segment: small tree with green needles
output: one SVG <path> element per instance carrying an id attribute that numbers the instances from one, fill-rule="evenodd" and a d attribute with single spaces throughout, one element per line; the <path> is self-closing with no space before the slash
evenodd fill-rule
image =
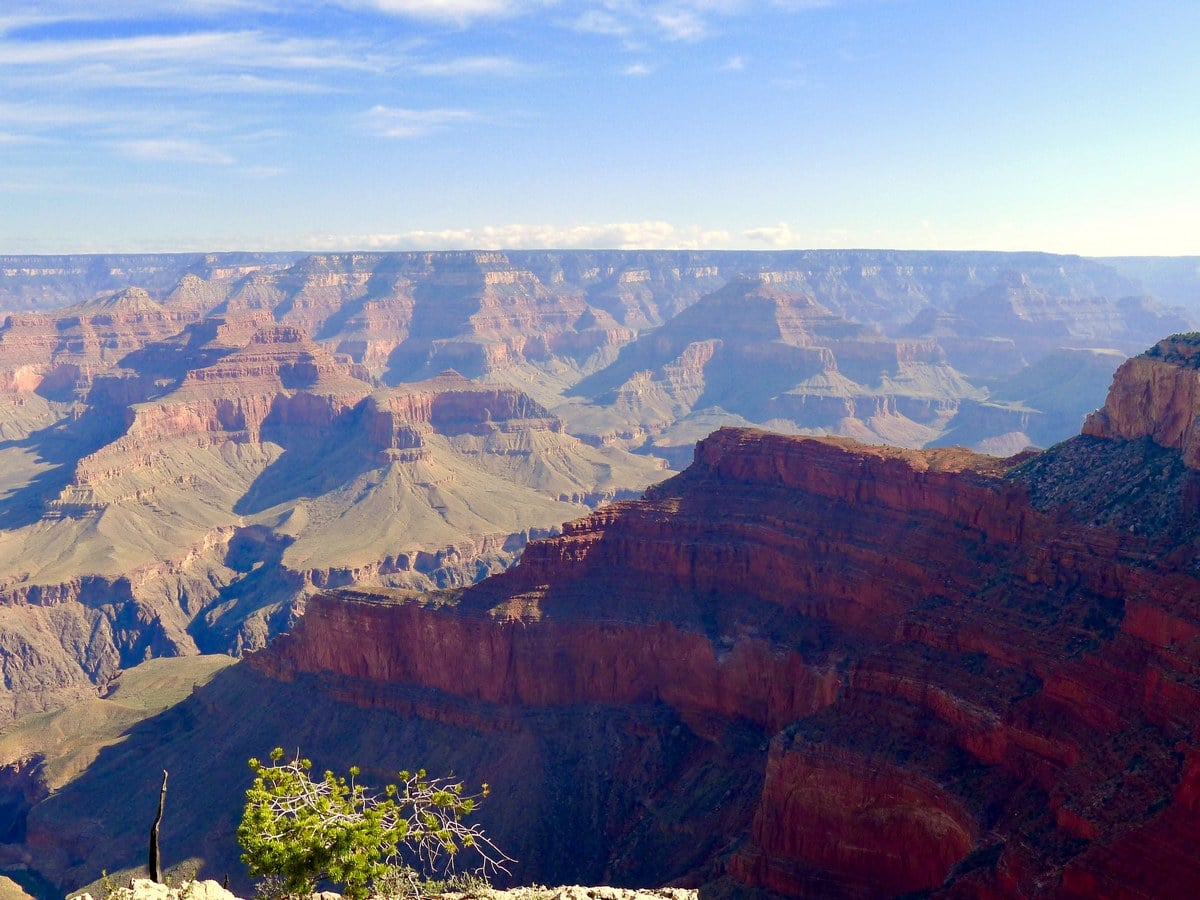
<path id="1" fill-rule="evenodd" d="M 255 779 L 246 794 L 246 806 L 236 835 L 245 852 L 241 857 L 252 875 L 273 879 L 284 896 L 308 896 L 322 880 L 338 883 L 349 900 L 365 900 L 377 886 L 407 882 L 415 887 L 419 880 L 412 864 L 434 871 L 452 870 L 458 853 L 470 850 L 477 864 L 473 870 L 484 877 L 506 869 L 504 864 L 512 861 L 485 836 L 479 825 L 467 825 L 463 820 L 489 792 L 486 783 L 478 794 L 464 795 L 462 783 L 427 777 L 425 771 L 399 773 L 398 782 L 386 786 L 381 795 L 370 793 L 356 782 L 360 769 L 351 767 L 348 779 L 327 771 L 319 781 L 310 777 L 311 761 L 299 758 L 284 763 L 282 748 L 272 750 L 269 763 L 249 760 Z"/>

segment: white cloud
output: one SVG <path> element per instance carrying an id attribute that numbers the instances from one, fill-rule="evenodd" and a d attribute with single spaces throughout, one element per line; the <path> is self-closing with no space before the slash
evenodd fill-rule
<path id="1" fill-rule="evenodd" d="M 11 32 L 57 21 L 55 17 L 33 14 L 17 15 L 0 15 L 0 36 L 4 36 Z"/>
<path id="2" fill-rule="evenodd" d="M 327 94 L 337 92 L 337 87 L 316 81 L 258 75 L 244 72 L 194 72 L 188 67 L 123 67 L 102 63 L 65 70 L 39 80 L 44 84 L 68 84 L 74 88 L 140 90 L 170 90 L 201 94 Z"/>
<path id="3" fill-rule="evenodd" d="M 48 143 L 47 139 L 39 136 L 27 134 L 7 132 L 0 131 L 0 145 L 10 145 L 40 143 Z"/>
<path id="4" fill-rule="evenodd" d="M 117 146 L 122 152 L 133 158 L 154 161 L 180 162 L 221 165 L 233 164 L 234 159 L 222 150 L 194 141 L 179 139 L 143 139 L 118 142 Z"/>
<path id="5" fill-rule="evenodd" d="M 449 21 L 464 24 L 480 18 L 503 18 L 516 16 L 543 4 L 521 0 L 335 0 L 342 6 L 353 8 L 370 8 L 385 13 L 421 19 Z"/>
<path id="6" fill-rule="evenodd" d="M 690 227 L 681 228 L 664 221 L 638 222 L 565 226 L 515 224 L 473 228 L 348 235 L 310 235 L 300 239 L 300 249 L 348 250 L 531 249 L 717 249 L 730 246 L 731 232 Z"/>
<path id="7" fill-rule="evenodd" d="M 576 31 L 613 36 L 623 36 L 629 33 L 630 28 L 615 15 L 610 12 L 598 9 L 588 9 L 578 16 L 571 24 Z"/>
<path id="8" fill-rule="evenodd" d="M 754 228 L 743 232 L 743 237 L 753 243 L 766 245 L 777 248 L 786 248 L 798 246 L 799 242 L 799 235 L 793 231 L 789 224 L 781 222 L 774 226 Z"/>
<path id="9" fill-rule="evenodd" d="M 800 12 L 817 9 L 823 9 L 832 7 L 837 5 L 838 0 L 772 0 L 770 4 L 789 11 Z"/>
<path id="10" fill-rule="evenodd" d="M 629 65 L 622 70 L 622 74 L 628 76 L 646 76 L 652 73 L 654 69 L 644 64 L 639 63 Z"/>
<path id="11" fill-rule="evenodd" d="M 745 68 L 745 62 L 743 56 L 736 55 L 729 58 L 720 68 L 724 71 L 743 71 Z"/>
<path id="12" fill-rule="evenodd" d="M 250 166 L 239 169 L 240 173 L 253 178 L 271 178 L 280 176 L 289 172 L 286 168 L 271 166 L 257 165 L 259 166 Z"/>
<path id="13" fill-rule="evenodd" d="M 70 63 L 109 62 L 125 67 L 151 62 L 196 63 L 209 67 L 234 65 L 238 68 L 313 69 L 374 69 L 374 65 L 360 55 L 346 52 L 342 46 L 332 41 L 293 38 L 283 39 L 253 30 L 234 31 L 200 31 L 183 34 L 146 35 L 105 39 L 9 41 L 0 42 L 0 67 L 60 65 Z"/>
<path id="14" fill-rule="evenodd" d="M 99 59 L 110 59 L 128 62 L 164 59 L 194 58 L 198 55 L 205 56 L 215 51 L 221 51 L 227 41 L 237 42 L 240 36 L 236 33 L 198 32 L 185 35 L 155 35 L 108 39 L 66 40 L 49 40 L 8 42 L 4 45 L 0 61 L 4 65 L 43 65 Z"/>
<path id="15" fill-rule="evenodd" d="M 364 118 L 367 130 L 379 136 L 391 138 L 410 138 L 419 137 L 443 130 L 452 125 L 478 120 L 478 116 L 471 111 L 459 109 L 417 109 L 399 108 L 377 105 L 368 111 Z"/>
<path id="16" fill-rule="evenodd" d="M 282 5 L 286 9 L 286 3 L 282 4 L 276 0 L 190 0 L 189 5 L 196 12 L 208 14 L 225 14 L 233 11 L 266 12 L 278 12 Z M 177 9 L 178 4 L 158 3 L 154 0 L 148 0 L 154 6 L 166 5 L 168 9 Z"/>
<path id="17" fill-rule="evenodd" d="M 569 2 L 562 0 L 186 0 L 124 0 L 119 4 L 100 4 L 92 0 L 22 0 L 15 0 L 18 10 L 0 15 L 0 34 L 42 24 L 71 21 L 139 20 L 185 15 L 220 19 L 240 11 L 284 15 L 302 8 L 315 9 L 331 5 L 350 10 L 368 11 L 412 19 L 467 25 L 480 20 L 512 18 L 556 7 L 563 8 L 572 18 L 568 20 L 576 30 L 620 36 L 651 26 L 672 40 L 691 40 L 708 33 L 710 16 L 752 15 L 765 4 L 788 11 L 798 12 L 835 6 L 840 0 L 592 0 Z"/>
<path id="18" fill-rule="evenodd" d="M 663 40 L 675 42 L 695 42 L 708 38 L 720 29 L 720 20 L 758 14 L 765 5 L 796 12 L 835 5 L 838 0 L 598 0 L 569 21 L 568 25 L 576 31 L 620 37 L 628 44 L 633 40 Z"/>
<path id="19" fill-rule="evenodd" d="M 145 19 L 150 17 L 186 14 L 215 17 L 237 12 L 253 12 L 283 14 L 298 8 L 334 5 L 349 9 L 363 9 L 408 17 L 462 22 L 482 17 L 512 16 L 540 3 L 523 0 L 183 0 L 122 0 L 121 4 L 99 3 L 94 0 L 24 0 L 29 10 L 0 17 L 0 28 L 10 19 L 16 27 L 47 22 Z"/>
<path id="20" fill-rule="evenodd" d="M 9 126 L 19 125 L 36 130 L 51 130 L 63 127 L 107 124 L 137 120 L 139 116 L 107 108 L 35 103 L 0 103 L 0 120 Z"/>
<path id="21" fill-rule="evenodd" d="M 692 42 L 700 40 L 709 35 L 709 26 L 696 11 L 684 9 L 672 9 L 656 12 L 652 17 L 663 35 L 670 41 L 683 41 Z"/>
<path id="22" fill-rule="evenodd" d="M 25 10 L 0 17 L 0 32 L 10 20 L 17 27 L 74 21 L 75 22 L 140 19 L 157 16 L 185 13 L 196 15 L 225 15 L 235 11 L 258 12 L 278 12 L 288 6 L 287 0 L 184 0 L 122 0 L 121 4 L 99 3 L 94 0 L 7 0 L 10 6 L 24 5 Z"/>
<path id="23" fill-rule="evenodd" d="M 529 70 L 525 65 L 510 58 L 498 56 L 472 56 L 437 62 L 426 62 L 413 64 L 413 71 L 423 75 L 468 76 L 478 75 L 497 76 L 513 76 L 523 74 Z"/>
<path id="24" fill-rule="evenodd" d="M 370 47 L 355 41 L 282 37 L 249 29 L 82 40 L 75 39 L 15 40 L 0 36 L 0 97 L 23 98 L 20 104 L 0 102 L 0 122 L 11 131 L 74 131 L 78 138 L 86 135 L 178 133 L 180 128 L 212 127 L 229 133 L 262 120 L 262 105 L 228 103 L 218 97 L 302 97 L 337 93 L 357 86 L 358 80 L 343 77 L 348 70 L 376 73 L 387 69 Z M 69 109 L 55 101 L 59 96 L 88 97 L 96 102 L 77 101 Z"/>

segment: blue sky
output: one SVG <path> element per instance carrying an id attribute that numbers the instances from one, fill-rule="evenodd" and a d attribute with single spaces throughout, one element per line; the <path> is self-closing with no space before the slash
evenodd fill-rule
<path id="1" fill-rule="evenodd" d="M 941 0 L 406 0 L 9 0 L 0 6 L 0 252 L 579 247 L 1030 249 L 1098 255 L 1200 254 L 1200 3 Z"/>

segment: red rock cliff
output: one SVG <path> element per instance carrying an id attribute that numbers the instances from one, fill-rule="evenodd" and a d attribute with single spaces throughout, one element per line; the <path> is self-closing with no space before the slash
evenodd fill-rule
<path id="1" fill-rule="evenodd" d="M 1200 335 L 1173 335 L 1161 341 L 1147 352 L 1126 361 L 1116 373 L 1104 407 L 1088 417 L 1083 429 L 1084 434 L 1104 438 L 1133 439 L 1149 435 L 1157 444 L 1182 451 L 1185 464 L 1200 469 L 1200 436 L 1197 432 L 1196 421 L 1200 411 Z"/>
<path id="2" fill-rule="evenodd" d="M 1063 515 L 1034 509 L 1019 479 L 1005 478 L 1006 463 L 956 450 L 906 451 L 724 428 L 697 446 L 694 466 L 638 501 L 614 504 L 564 527 L 562 536 L 530 544 L 519 567 L 474 587 L 425 599 L 406 594 L 335 593 L 316 598 L 298 629 L 252 661 L 256 668 L 286 680 L 310 673 L 337 683 L 340 698 L 371 706 L 396 703 L 386 685 L 413 685 L 457 701 L 402 705 L 405 712 L 461 724 L 484 720 L 487 708 L 666 705 L 717 748 L 724 723 L 747 722 L 772 738 L 756 812 L 724 868 L 737 881 L 800 896 L 882 896 L 927 889 L 956 896 L 1060 895 L 1181 896 L 1200 887 L 1188 841 L 1200 840 L 1200 821 L 1191 815 L 1200 703 L 1200 582 L 1192 571 L 1153 558 L 1150 544 L 1117 532 L 1073 524 Z"/>

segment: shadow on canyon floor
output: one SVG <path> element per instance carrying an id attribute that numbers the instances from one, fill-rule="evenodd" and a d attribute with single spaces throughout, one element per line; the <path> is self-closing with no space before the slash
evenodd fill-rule
<path id="1" fill-rule="evenodd" d="M 181 704 L 132 728 L 122 744 L 105 749 L 83 775 L 34 808 L 29 817 L 29 840 L 37 844 L 41 874 L 65 890 L 143 862 L 147 825 L 153 818 L 163 768 L 172 774 L 161 838 L 166 863 L 202 858 L 201 876 L 221 880 L 227 873 L 235 890 L 250 887 L 238 858 L 235 832 L 250 775 L 246 759 L 265 756 L 276 745 L 311 756 L 318 771 L 361 765 L 363 783 L 383 783 L 399 770 L 421 767 L 492 787 L 478 818 L 492 838 L 518 861 L 512 868 L 512 883 L 655 885 L 683 878 L 703 880 L 714 859 L 748 829 L 762 781 L 767 742 L 759 729 L 722 723 L 715 738 L 701 738 L 665 705 L 646 703 L 618 709 L 589 704 L 555 708 L 499 707 L 400 685 L 339 682 L 302 676 L 291 684 L 270 680 L 245 663 L 226 669 Z"/>
<path id="2" fill-rule="evenodd" d="M 0 501 L 0 529 L 13 530 L 34 524 L 47 516 L 49 506 L 71 482 L 79 459 L 96 451 L 120 437 L 128 427 L 123 413 L 104 406 L 89 407 L 76 418 L 70 418 L 34 432 L 24 439 L 0 442 L 0 450 L 19 448 L 34 452 L 40 461 L 52 465 Z"/>

